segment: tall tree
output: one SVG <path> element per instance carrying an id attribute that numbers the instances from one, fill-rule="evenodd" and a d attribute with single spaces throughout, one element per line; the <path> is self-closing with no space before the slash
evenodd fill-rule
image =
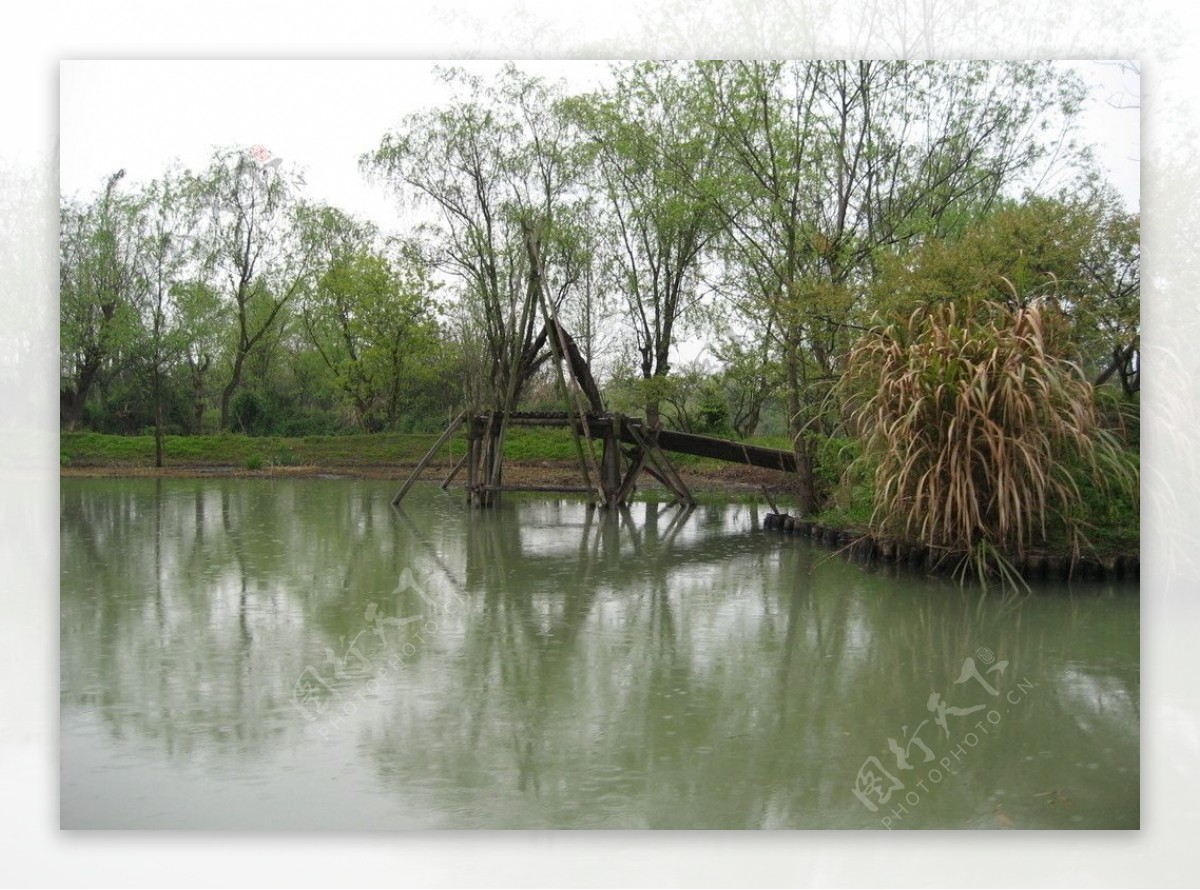
<path id="1" fill-rule="evenodd" d="M 1083 331 L 1095 332 L 1096 352 L 1102 356 L 1093 384 L 1100 386 L 1115 376 L 1126 398 L 1132 398 L 1140 389 L 1140 214 L 1125 210 L 1120 201 L 1110 189 L 1100 189 L 1096 196 L 1085 196 L 1082 209 L 1092 222 L 1089 239 L 1082 258 L 1081 267 L 1084 288 L 1074 309 Z"/>
<path id="2" fill-rule="evenodd" d="M 101 192 L 88 204 L 65 199 L 60 210 L 60 420 L 67 429 L 75 429 L 82 420 L 84 409 L 93 388 L 132 357 L 131 343 L 138 326 L 135 307 L 137 239 L 133 231 L 137 214 L 134 200 L 117 187 L 126 174 L 122 169 L 110 176 Z"/>
<path id="3" fill-rule="evenodd" d="M 603 197 L 608 245 L 626 303 L 646 388 L 647 423 L 652 427 L 658 424 L 659 405 L 681 323 L 698 306 L 701 262 L 704 250 L 717 232 L 719 220 L 707 195 L 713 187 L 716 142 L 709 117 L 696 99 L 690 66 L 682 63 L 647 62 L 613 69 L 617 83 L 608 91 L 572 100 L 563 107 L 584 136 L 592 165 L 593 181 Z"/>
<path id="4" fill-rule="evenodd" d="M 178 320 L 183 363 L 187 370 L 187 388 L 191 397 L 191 433 L 198 436 L 204 432 L 204 415 L 209 403 L 214 362 L 231 327 L 228 307 L 216 290 L 207 281 L 194 278 L 175 283 L 173 294 L 180 315 Z"/>
<path id="5" fill-rule="evenodd" d="M 214 288 L 229 302 L 234 325 L 231 363 L 228 380 L 220 395 L 220 427 L 228 430 L 232 398 L 240 386 L 247 359 L 280 322 L 283 311 L 299 291 L 309 274 L 314 246 L 300 236 L 304 229 L 297 220 L 305 212 L 297 194 L 304 181 L 297 173 L 259 165 L 247 150 L 217 150 L 208 168 L 193 178 L 191 195 L 197 210 L 207 216 L 201 238 L 206 264 Z"/>
<path id="6" fill-rule="evenodd" d="M 708 106 L 721 138 L 724 189 L 711 191 L 728 231 L 722 254 L 729 269 L 742 270 L 744 315 L 776 342 L 800 468 L 802 509 L 817 507 L 813 478 L 814 446 L 805 432 L 822 421 L 823 394 L 839 373 L 866 284 L 881 255 L 957 231 L 1038 166 L 1055 147 L 1060 129 L 1048 140 L 1039 128 L 1044 121 L 1070 122 L 1081 96 L 1074 82 L 1045 65 L 1018 63 L 813 62 L 701 62 Z"/>
<path id="7" fill-rule="evenodd" d="M 418 252 L 409 245 L 398 245 L 392 257 L 382 249 L 376 229 L 332 208 L 323 208 L 314 216 L 321 231 L 314 236 L 322 243 L 323 269 L 301 303 L 300 318 L 305 332 L 351 406 L 358 426 L 368 431 L 394 427 L 407 400 L 417 389 L 413 384 L 431 362 L 438 331 L 430 298 L 435 288 Z"/>
<path id="8" fill-rule="evenodd" d="M 525 384 L 544 358 L 545 334 L 540 318 L 535 271 L 530 267 L 526 239 L 533 238 L 551 279 L 562 270 L 572 247 L 556 230 L 560 206 L 570 200 L 574 176 L 564 128 L 551 112 L 556 95 L 543 81 L 525 76 L 510 65 L 493 85 L 453 68 L 442 74 L 459 92 L 444 108 L 409 115 L 398 129 L 385 135 L 378 149 L 362 159 L 365 168 L 391 186 L 400 197 L 434 209 L 437 219 L 422 226 L 433 264 L 459 281 L 467 312 L 482 335 L 489 365 L 488 396 L 494 408 L 508 411 L 517 404 Z M 555 302 L 562 302 L 563 286 L 552 289 Z"/>
<path id="9" fill-rule="evenodd" d="M 362 159 L 364 166 L 393 187 L 403 197 L 412 197 L 434 210 L 437 220 L 422 227 L 435 266 L 459 281 L 468 330 L 481 334 L 488 366 L 486 394 L 491 407 L 501 413 L 500 426 L 489 435 L 483 466 L 490 487 L 501 483 L 503 449 L 509 414 L 519 405 L 525 387 L 545 360 L 548 329 L 544 315 L 556 313 L 577 275 L 578 246 L 560 223 L 560 210 L 574 200 L 575 164 L 566 127 L 554 110 L 558 91 L 509 65 L 491 86 L 456 69 L 443 74 L 459 93 L 445 108 L 409 115 L 398 130 L 386 134 L 378 150 Z"/>
<path id="10" fill-rule="evenodd" d="M 197 320 L 191 314 L 197 308 L 187 285 L 199 270 L 196 241 L 197 223 L 188 195 L 186 182 L 171 170 L 141 191 L 137 201 L 137 227 L 136 277 L 139 292 L 137 300 L 141 323 L 141 363 L 149 377 L 155 442 L 155 466 L 163 467 L 163 407 L 166 378 L 187 350 L 189 341 L 197 331 Z"/>

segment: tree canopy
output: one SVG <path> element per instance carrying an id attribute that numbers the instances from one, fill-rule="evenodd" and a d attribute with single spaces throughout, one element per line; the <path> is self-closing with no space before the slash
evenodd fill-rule
<path id="1" fill-rule="evenodd" d="M 609 407 L 731 436 L 786 435 L 797 451 L 803 510 L 818 510 L 830 495 L 827 443 L 843 436 L 852 411 L 837 389 L 865 336 L 912 319 L 987 304 L 1019 313 L 1036 304 L 1049 364 L 1074 367 L 1087 384 L 1134 404 L 1140 388 L 1139 217 L 1113 194 L 1074 135 L 1084 93 L 1077 77 L 1047 62 L 815 61 L 615 62 L 605 85 L 581 95 L 508 66 L 490 82 L 453 67 L 440 70 L 451 99 L 403 118 L 358 158 L 362 172 L 406 209 L 413 223 L 391 231 L 309 198 L 302 170 L 260 160 L 246 148 L 217 148 L 202 170 L 167 169 L 151 183 L 133 183 L 118 170 L 89 198 L 63 197 L 60 240 L 62 424 L 116 432 L 436 430 L 455 407 L 493 409 L 562 405 L 549 368 L 548 318 L 562 319 L 593 366 Z"/>

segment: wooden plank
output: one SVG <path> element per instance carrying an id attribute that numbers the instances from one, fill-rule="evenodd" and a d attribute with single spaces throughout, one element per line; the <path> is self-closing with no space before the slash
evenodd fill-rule
<path id="1" fill-rule="evenodd" d="M 573 337 L 561 326 L 555 313 L 554 323 L 558 336 L 562 342 L 575 380 L 588 400 L 592 411 L 596 414 L 604 414 L 604 406 L 597 386 L 586 361 L 583 357 Z"/>
<path id="2" fill-rule="evenodd" d="M 734 463 L 740 463 L 788 472 L 796 472 L 795 453 L 711 437 L 668 430 L 660 430 L 658 437 L 658 445 L 665 450 L 711 458 Z"/>
<path id="3" fill-rule="evenodd" d="M 572 424 L 574 422 L 567 418 L 524 418 L 517 416 L 510 416 L 509 423 L 515 426 L 539 426 L 564 427 Z"/>
<path id="4" fill-rule="evenodd" d="M 464 409 L 451 423 L 443 434 L 430 449 L 414 469 L 407 481 L 390 502 L 394 506 L 398 505 L 436 454 L 441 450 L 465 420 L 469 412 Z"/>
<path id="5" fill-rule="evenodd" d="M 694 504 L 695 500 L 684 482 L 666 456 L 659 448 L 656 443 L 645 438 L 635 425 L 626 424 L 626 428 L 637 444 L 655 466 L 658 472 L 652 474 L 661 481 L 676 494 L 679 501 L 684 504 Z"/>
<path id="6" fill-rule="evenodd" d="M 618 506 L 627 504 L 636 481 L 645 464 L 645 452 L 638 447 L 632 456 L 628 456 L 630 461 L 630 466 L 619 488 L 617 495 L 617 502 Z"/>
<path id="7" fill-rule="evenodd" d="M 511 492 L 550 492 L 595 494 L 595 490 L 591 487 L 575 486 L 531 485 L 489 485 L 481 487 L 488 491 Z"/>
<path id="8" fill-rule="evenodd" d="M 441 485 L 442 490 L 447 490 L 452 481 L 462 469 L 472 454 L 469 448 L 455 465 L 445 479 Z"/>

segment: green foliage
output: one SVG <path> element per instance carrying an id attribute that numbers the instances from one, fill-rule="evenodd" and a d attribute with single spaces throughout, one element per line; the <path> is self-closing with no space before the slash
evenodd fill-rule
<path id="1" fill-rule="evenodd" d="M 264 465 L 264 460 L 262 456 L 256 453 L 247 458 L 246 463 L 246 469 L 254 471 L 261 469 Z"/>
<path id="2" fill-rule="evenodd" d="M 504 448 L 506 457 L 516 460 L 549 460 L 576 461 L 577 457 L 569 430 L 550 427 L 548 428 L 510 428 L 506 435 Z"/>
<path id="3" fill-rule="evenodd" d="M 317 279 L 301 300 L 300 321 L 307 339 L 320 358 L 345 411 L 362 431 L 396 429 L 405 409 L 430 387 L 443 363 L 439 361 L 438 330 L 431 297 L 436 288 L 418 252 L 408 244 L 395 251 L 384 248 L 374 227 L 353 219 L 332 208 L 318 208 L 310 213 L 311 237 L 322 244 L 328 258 Z"/>
<path id="4" fill-rule="evenodd" d="M 1125 397 L 1116 387 L 1100 386 L 1095 389 L 1096 407 L 1102 419 L 1102 425 L 1120 440 L 1124 448 L 1135 453 L 1140 449 L 1140 399 L 1136 396 L 1132 398 Z"/>
<path id="5" fill-rule="evenodd" d="M 540 294 L 545 294 L 559 307 L 572 282 L 578 279 L 583 249 L 571 223 L 577 164 L 563 120 L 554 111 L 557 89 L 510 66 L 490 85 L 458 68 L 441 72 L 456 95 L 441 108 L 407 116 L 396 130 L 385 134 L 377 150 L 361 158 L 362 167 L 408 200 L 416 200 L 436 210 L 435 222 L 425 227 L 425 247 L 430 264 L 455 279 L 461 287 L 463 332 L 477 358 L 464 369 L 473 375 L 469 388 L 491 407 L 515 409 L 532 374 L 536 371 L 544 343 L 541 339 Z"/>
<path id="6" fill-rule="evenodd" d="M 1052 135 L 1077 112 L 1081 86 L 1044 63 L 864 61 L 716 61 L 697 64 L 705 97 L 722 149 L 721 187 L 711 194 L 727 223 L 719 248 L 731 270 L 726 283 L 746 319 L 767 342 L 782 374 L 794 432 L 821 419 L 809 409 L 821 402 L 820 382 L 836 376 L 854 324 L 871 313 L 862 303 L 862 286 L 890 254 L 902 259 L 915 245 L 951 237 L 986 212 L 1019 177 L 1033 173 L 1054 150 Z"/>
<path id="7" fill-rule="evenodd" d="M 267 433 L 272 425 L 272 421 L 269 409 L 258 395 L 250 391 L 241 391 L 233 400 L 231 412 L 233 430 L 248 435 L 261 435 Z"/>
<path id="8" fill-rule="evenodd" d="M 815 437 L 815 477 L 818 488 L 817 499 L 823 507 L 817 517 L 818 521 L 828 525 L 864 530 L 870 527 L 874 504 L 874 469 L 869 462 L 862 460 L 862 444 L 856 439 L 837 436 Z"/>
<path id="9" fill-rule="evenodd" d="M 310 435 L 299 437 L 262 436 L 254 437 L 237 434 L 198 436 L 166 436 L 165 445 L 167 466 L 245 466 L 247 461 L 256 456 L 273 466 L 388 466 L 414 463 L 422 457 L 444 429 L 444 422 L 434 433 L 409 433 L 349 434 L 333 436 Z M 62 432 L 59 455 L 75 467 L 110 467 L 147 466 L 153 461 L 153 436 L 118 436 L 87 432 Z M 517 460 L 576 460 L 570 433 L 566 429 L 543 428 L 512 428 L 506 438 L 506 453 Z M 465 449 L 465 437 L 461 434 L 452 439 L 442 457 L 443 461 L 450 455 L 461 456 Z"/>
<path id="10" fill-rule="evenodd" d="M 270 465 L 313 460 L 392 463 L 441 428 L 460 404 L 563 409 L 543 336 L 539 292 L 546 295 L 605 381 L 607 407 L 686 430 L 745 438 L 764 432 L 797 443 L 809 513 L 825 508 L 857 523 L 870 494 L 879 454 L 854 455 L 838 400 L 829 398 L 855 339 L 878 310 L 903 318 L 926 306 L 1004 304 L 1012 310 L 1037 297 L 1046 355 L 1076 362 L 1097 386 L 1098 424 L 1136 450 L 1140 350 L 1138 218 L 1092 181 L 1070 194 L 1013 198 L 1054 160 L 1077 157 L 1062 136 L 1078 108 L 1078 83 L 1045 62 L 792 61 L 639 62 L 616 65 L 610 87 L 578 98 L 511 67 L 490 84 L 457 69 L 444 73 L 454 95 L 445 105 L 406 117 L 361 163 L 407 204 L 424 204 L 426 224 L 393 237 L 332 207 L 301 201 L 302 177 L 294 170 L 263 171 L 243 150 L 219 150 L 197 174 L 169 170 L 144 188 L 112 176 L 92 200 L 63 200 L 60 257 L 63 427 L 131 434 L 161 428 L 168 460 L 211 460 L 238 467 L 257 453 Z M 1065 537 L 1129 518 L 1122 498 L 1092 497 L 1091 477 L 1073 463 L 1067 474 L 1083 501 L 1080 511 L 1046 506 L 1047 536 L 1062 512 Z M 574 459 L 569 437 L 513 429 L 508 446 L 531 459 Z M 709 343 L 717 367 L 678 361 L 677 340 L 693 333 Z M 145 462 L 145 437 L 132 437 L 117 450 L 133 463 Z M 244 435 L 193 440 L 175 435 L 221 428 Z M 66 461 L 91 460 L 64 447 Z M 304 445 L 310 435 L 340 437 Z"/>
<path id="11" fill-rule="evenodd" d="M 727 437 L 733 434 L 729 419 L 729 411 L 725 392 L 718 379 L 710 377 L 701 384 L 697 399 L 695 432 L 722 437 Z"/>
<path id="12" fill-rule="evenodd" d="M 967 227 L 957 237 L 927 241 L 915 253 L 881 255 L 878 274 L 871 289 L 873 303 L 880 311 L 906 315 L 921 305 L 956 301 L 961 307 L 974 300 L 986 300 L 1016 307 L 1034 298 L 1042 298 L 1047 313 L 1056 315 L 1056 341 L 1050 349 L 1075 359 L 1093 380 L 1113 361 L 1114 352 L 1122 350 L 1119 371 L 1135 376 L 1140 329 L 1138 289 L 1140 281 L 1137 216 L 1123 212 L 1108 193 L 1090 191 L 1073 198 L 1042 198 L 1031 196 L 1020 202 L 1007 202 Z"/>
<path id="13" fill-rule="evenodd" d="M 1140 507 L 1137 488 L 1135 484 L 1113 484 L 1110 478 L 1097 478 L 1087 466 L 1076 463 L 1070 467 L 1071 476 L 1077 483 L 1080 497 L 1077 503 L 1070 504 L 1063 515 L 1053 517 L 1047 530 L 1047 543 L 1050 548 L 1062 552 L 1091 551 L 1104 555 L 1118 555 L 1138 552 L 1140 547 Z M 1119 454 L 1116 467 L 1109 472 L 1114 479 L 1137 480 L 1140 471 L 1138 453 L 1124 450 Z"/>
<path id="14" fill-rule="evenodd" d="M 603 211 L 597 215 L 628 310 L 623 319 L 634 338 L 640 374 L 646 380 L 668 376 L 677 327 L 695 317 L 699 304 L 698 272 L 703 253 L 721 229 L 721 215 L 709 195 L 719 187 L 718 140 L 708 108 L 701 100 L 695 66 L 684 63 L 645 61 L 613 69 L 615 83 L 610 90 L 561 102 L 560 111 L 579 134 L 582 155 L 588 162 L 589 185 L 601 196 Z M 647 390 L 646 412 L 650 418 L 658 412 L 657 392 Z"/>
<path id="15" fill-rule="evenodd" d="M 292 450 L 285 445 L 280 447 L 272 456 L 268 462 L 270 466 L 289 467 L 293 467 L 300 464 L 300 460 Z"/>
<path id="16" fill-rule="evenodd" d="M 138 240 L 135 229 L 139 211 L 137 198 L 118 189 L 126 173 L 122 169 L 107 179 L 105 186 L 89 204 L 67 199 L 60 209 L 60 252 L 59 263 L 60 307 L 60 385 L 63 425 L 73 429 L 81 420 L 90 395 L 130 363 L 139 334 Z"/>

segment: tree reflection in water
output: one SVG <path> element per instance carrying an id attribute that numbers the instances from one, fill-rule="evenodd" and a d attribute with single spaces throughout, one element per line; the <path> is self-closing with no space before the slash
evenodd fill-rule
<path id="1" fill-rule="evenodd" d="M 1048 590 L 1010 603 L 894 569 L 856 565 L 803 541 L 763 533 L 753 505 L 705 504 L 688 513 L 647 502 L 612 513 L 571 501 L 511 498 L 499 509 L 473 513 L 429 486 L 394 512 L 386 485 L 340 481 L 64 480 L 62 488 L 62 703 L 65 733 L 94 720 L 114 745 L 209 775 L 255 774 L 287 797 L 286 762 L 339 757 L 329 768 L 366 794 L 404 808 L 403 823 L 459 827 L 881 827 L 850 792 L 866 757 L 892 764 L 887 742 L 915 729 L 940 758 L 952 746 L 925 705 L 934 691 L 953 704 L 976 704 L 956 681 L 965 659 L 986 646 L 1010 666 L 993 680 L 1001 698 L 1025 677 L 1035 685 L 907 818 L 903 827 L 1128 827 L 1138 821 L 1138 608 L 1126 589 Z M 293 704 L 297 680 L 310 667 L 328 683 L 319 706 L 356 703 L 332 733 Z M 351 650 L 375 665 L 392 656 L 399 666 L 374 677 L 356 669 Z M 967 718 L 949 718 L 957 734 Z"/>

